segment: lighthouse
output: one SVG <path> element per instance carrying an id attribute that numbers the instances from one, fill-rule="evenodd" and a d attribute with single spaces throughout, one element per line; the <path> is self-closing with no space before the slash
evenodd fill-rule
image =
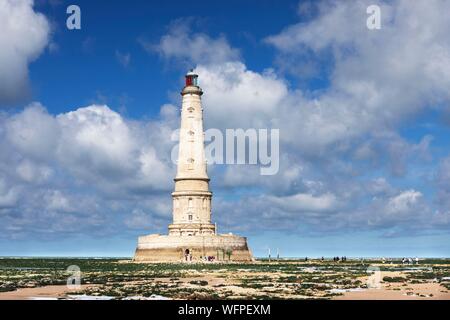
<path id="1" fill-rule="evenodd" d="M 201 98 L 203 94 L 198 82 L 198 75 L 191 70 L 185 76 L 185 84 L 181 92 L 182 100 L 178 158 L 177 163 L 177 171 L 174 182 L 172 217 L 172 222 L 168 227 L 168 235 L 152 234 L 139 237 L 133 261 L 138 262 L 195 262 L 218 261 L 253 261 L 252 254 L 247 244 L 247 238 L 230 234 L 217 234 L 216 229 L 217 224 L 212 222 L 211 216 L 212 208 L 211 204 L 212 196 L 209 186 L 210 179 L 207 172 L 207 164 L 204 147 L 203 110 Z"/>
<path id="2" fill-rule="evenodd" d="M 181 118 L 179 145 L 179 152 L 177 164 L 177 174 L 175 178 L 175 189 L 172 194 L 173 200 L 173 222 L 169 227 L 169 234 L 183 236 L 206 235 L 215 233 L 215 226 L 211 222 L 211 202 L 212 194 L 209 189 L 209 178 L 207 174 L 207 166 L 204 149 L 203 112 L 201 101 L 202 91 L 198 84 L 198 76 L 191 71 L 185 75 L 185 86 L 181 93 L 182 97 Z"/>

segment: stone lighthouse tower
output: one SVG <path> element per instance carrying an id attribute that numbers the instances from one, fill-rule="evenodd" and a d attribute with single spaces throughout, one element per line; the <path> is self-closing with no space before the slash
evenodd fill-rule
<path id="1" fill-rule="evenodd" d="M 181 120 L 179 147 L 179 153 L 177 167 L 177 174 L 175 178 L 175 190 L 172 194 L 173 200 L 173 224 L 169 225 L 169 234 L 178 236 L 209 235 L 215 234 L 215 227 L 211 222 L 211 198 L 212 194 L 209 190 L 209 179 L 207 173 L 207 167 L 204 149 L 203 112 L 201 101 L 202 90 L 198 85 L 198 76 L 191 71 L 185 76 L 185 86 L 181 93 L 182 97 Z"/>
<path id="2" fill-rule="evenodd" d="M 133 260 L 137 262 L 160 262 L 243 261 L 252 261 L 253 257 L 248 247 L 246 238 L 231 234 L 217 234 L 215 226 L 211 221 L 211 203 L 212 193 L 209 189 L 209 178 L 207 172 L 207 166 L 204 148 L 203 111 L 201 100 L 202 90 L 198 84 L 198 76 L 191 70 L 185 77 L 185 85 L 181 92 L 182 99 L 179 150 L 174 192 L 172 193 L 173 203 L 173 222 L 168 226 L 169 231 L 168 235 L 153 234 L 139 237 L 135 255 Z"/>

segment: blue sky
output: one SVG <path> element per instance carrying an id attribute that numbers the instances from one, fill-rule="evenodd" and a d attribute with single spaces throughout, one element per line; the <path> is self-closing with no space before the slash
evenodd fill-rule
<path id="1" fill-rule="evenodd" d="M 260 176 L 257 166 L 218 165 L 209 167 L 213 199 L 213 219 L 218 222 L 220 232 L 231 232 L 247 236 L 255 256 L 266 255 L 269 247 L 285 256 L 450 256 L 450 108 L 450 49 L 448 12 L 449 4 L 441 1 L 376 1 L 381 9 L 381 30 L 368 30 L 366 9 L 373 1 L 226 1 L 165 2 L 119 1 L 8 0 L 0 7 L 1 45 L 0 64 L 0 255 L 132 256 L 139 234 L 164 233 L 171 218 L 171 195 L 174 167 L 169 157 L 173 144 L 169 136 L 179 125 L 180 92 L 185 71 L 194 67 L 202 85 L 206 128 L 257 128 L 280 129 L 280 171 L 274 176 Z M 66 29 L 67 5 L 76 3 L 81 9 L 81 30 Z"/>
<path id="2" fill-rule="evenodd" d="M 33 98 L 43 102 L 51 113 L 67 112 L 82 103 L 102 100 L 103 96 L 107 99 L 112 108 L 118 109 L 126 99 L 128 116 L 138 118 L 148 115 L 152 116 L 158 113 L 159 106 L 167 102 L 169 91 L 178 91 L 183 80 L 184 70 L 181 66 L 174 68 L 166 64 L 157 54 L 150 55 L 140 46 L 139 39 L 158 41 L 176 19 L 192 19 L 193 28 L 212 37 L 226 35 L 229 42 L 238 48 L 246 48 L 240 52 L 248 67 L 256 71 L 261 71 L 269 66 L 273 60 L 273 49 L 259 40 L 265 36 L 278 32 L 288 23 L 298 22 L 297 1 L 288 1 L 280 7 L 275 1 L 231 1 L 226 3 L 197 1 L 188 6 L 182 2 L 171 2 L 154 4 L 136 0 L 125 3 L 118 1 L 82 1 L 76 2 L 82 10 L 82 29 L 78 31 L 70 31 L 64 28 L 68 16 L 65 12 L 66 4 L 62 1 L 52 6 L 45 0 L 35 8 L 44 14 L 56 25 L 53 38 L 58 47 L 56 54 L 44 54 L 30 67 L 35 93 Z M 125 69 L 118 61 L 115 53 L 130 54 L 132 60 L 129 67 Z"/>

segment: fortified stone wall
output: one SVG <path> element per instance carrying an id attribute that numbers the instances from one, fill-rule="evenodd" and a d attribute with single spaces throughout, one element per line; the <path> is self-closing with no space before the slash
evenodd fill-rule
<path id="1" fill-rule="evenodd" d="M 197 262 L 204 260 L 204 257 L 214 257 L 214 261 L 253 261 L 252 255 L 247 245 L 246 238 L 232 235 L 185 236 L 149 235 L 140 237 L 136 251 L 134 261 L 139 262 L 161 262 L 165 261 L 176 262 L 190 261 Z"/>
<path id="2" fill-rule="evenodd" d="M 199 247 L 203 246 L 212 247 L 218 246 L 223 247 L 227 246 L 234 247 L 240 247 L 247 246 L 247 242 L 246 238 L 234 235 L 216 235 L 194 236 L 175 236 L 154 234 L 156 235 L 150 235 L 139 237 L 138 244 L 138 249 L 147 249 L 165 247 L 172 248 L 176 247 L 193 246 Z"/>

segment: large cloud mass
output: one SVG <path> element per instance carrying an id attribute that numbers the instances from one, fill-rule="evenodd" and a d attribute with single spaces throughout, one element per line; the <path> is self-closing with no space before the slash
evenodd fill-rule
<path id="1" fill-rule="evenodd" d="M 315 234 L 354 231 L 380 231 L 386 236 L 448 231 L 450 220 L 449 154 L 438 160 L 433 153 L 433 136 L 426 133 L 410 138 L 401 130 L 424 111 L 444 112 L 450 101 L 450 42 L 444 30 L 450 30 L 449 3 L 442 1 L 394 1 L 382 4 L 382 29 L 373 31 L 366 29 L 366 9 L 370 2 L 361 0 L 349 2 L 324 1 L 316 5 L 317 13 L 301 23 L 289 26 L 264 40 L 264 45 L 274 47 L 278 56 L 276 65 L 261 72 L 250 70 L 242 60 L 238 50 L 234 49 L 222 35 L 216 38 L 196 32 L 178 22 L 155 44 L 140 41 L 148 51 L 157 53 L 167 61 L 195 63 L 202 87 L 206 128 L 280 128 L 280 170 L 275 176 L 260 176 L 257 166 L 213 166 L 210 171 L 213 191 L 213 218 L 226 231 L 281 230 L 294 233 Z M 61 232 L 113 232 L 117 228 L 164 230 L 171 213 L 170 193 L 174 172 L 170 157 L 173 143 L 168 139 L 179 124 L 177 108 L 171 105 L 162 106 L 158 118 L 151 121 L 129 120 L 105 106 L 93 105 L 55 116 L 50 114 L 40 104 L 32 104 L 15 115 L 0 114 L 0 230 L 1 235 L 18 237 L 30 231 L 45 234 Z M 300 84 L 321 76 L 323 87 L 313 90 L 294 86 L 285 75 L 290 72 L 296 73 Z M 324 67 L 307 74 L 295 72 L 302 62 Z"/>
<path id="2" fill-rule="evenodd" d="M 246 198 L 245 194 L 239 202 L 216 201 L 220 212 L 227 212 L 228 218 L 221 221 L 242 221 L 244 215 L 248 225 L 287 228 L 292 230 L 309 225 L 307 230 L 386 229 L 389 236 L 406 229 L 416 232 L 441 226 L 446 210 L 434 207 L 435 196 L 425 196 L 420 188 L 429 188 L 427 180 L 418 181 L 411 177 L 411 169 L 417 174 L 433 160 L 430 149 L 433 139 L 432 135 L 424 135 L 415 140 L 411 140 L 402 135 L 399 129 L 424 111 L 441 112 L 448 109 L 450 76 L 450 43 L 443 30 L 450 30 L 450 23 L 445 14 L 450 9 L 448 1 L 423 1 L 413 2 L 401 0 L 380 4 L 382 15 L 382 30 L 369 30 L 366 25 L 366 8 L 374 2 L 360 0 L 349 2 L 327 1 L 310 4 L 316 13 L 303 22 L 287 27 L 278 34 L 267 37 L 264 42 L 278 50 L 277 69 L 268 69 L 263 72 L 250 71 L 239 58 L 233 55 L 225 55 L 217 62 L 210 59 L 215 42 L 211 40 L 211 47 L 198 46 L 192 55 L 188 49 L 181 58 L 196 62 L 201 85 L 204 90 L 205 116 L 207 127 L 221 128 L 280 128 L 280 172 L 276 176 L 262 177 L 251 167 L 228 166 L 224 172 L 223 186 L 258 188 L 259 196 Z M 170 60 L 176 58 L 171 47 L 166 46 L 166 39 L 195 43 L 198 36 L 185 27 L 164 37 L 156 48 L 160 55 Z M 282 76 L 282 72 L 301 77 L 300 83 L 308 82 L 308 77 L 322 77 L 323 88 L 312 90 L 292 87 Z M 297 72 L 305 61 L 312 66 L 323 66 L 311 73 Z M 414 187 L 408 187 L 407 183 L 392 185 L 391 177 L 414 180 Z M 232 227 L 243 228 L 237 224 Z"/>
<path id="3" fill-rule="evenodd" d="M 171 143 L 157 144 L 171 135 L 177 115 L 172 113 L 175 119 L 161 118 L 165 121 L 143 122 L 128 121 L 104 105 L 93 105 L 56 116 L 50 115 L 42 105 L 32 104 L 23 111 L 17 114 L 0 118 L 0 195 L 0 214 L 6 222 L 2 224 L 2 228 L 16 228 L 22 231 L 39 232 L 39 225 L 51 224 L 49 228 L 43 228 L 44 232 L 80 229 L 84 230 L 93 224 L 103 223 L 111 215 L 111 224 L 102 226 L 106 229 L 114 225 L 114 213 L 129 213 L 143 207 L 156 214 L 169 215 L 171 210 L 160 206 L 170 197 L 163 197 L 164 201 L 153 201 L 154 195 L 164 190 L 168 195 L 173 168 L 170 157 Z M 124 204 L 134 202 L 136 198 L 143 198 L 139 203 L 125 209 Z M 162 110 L 175 107 L 167 105 Z"/>
<path id="4" fill-rule="evenodd" d="M 2 0 L 0 3 L 0 76 L 0 106 L 7 104 L 13 103 L 19 99 L 28 91 L 28 65 L 41 54 L 43 50 L 47 45 L 49 40 L 50 26 L 45 16 L 34 11 L 32 0 Z"/>

